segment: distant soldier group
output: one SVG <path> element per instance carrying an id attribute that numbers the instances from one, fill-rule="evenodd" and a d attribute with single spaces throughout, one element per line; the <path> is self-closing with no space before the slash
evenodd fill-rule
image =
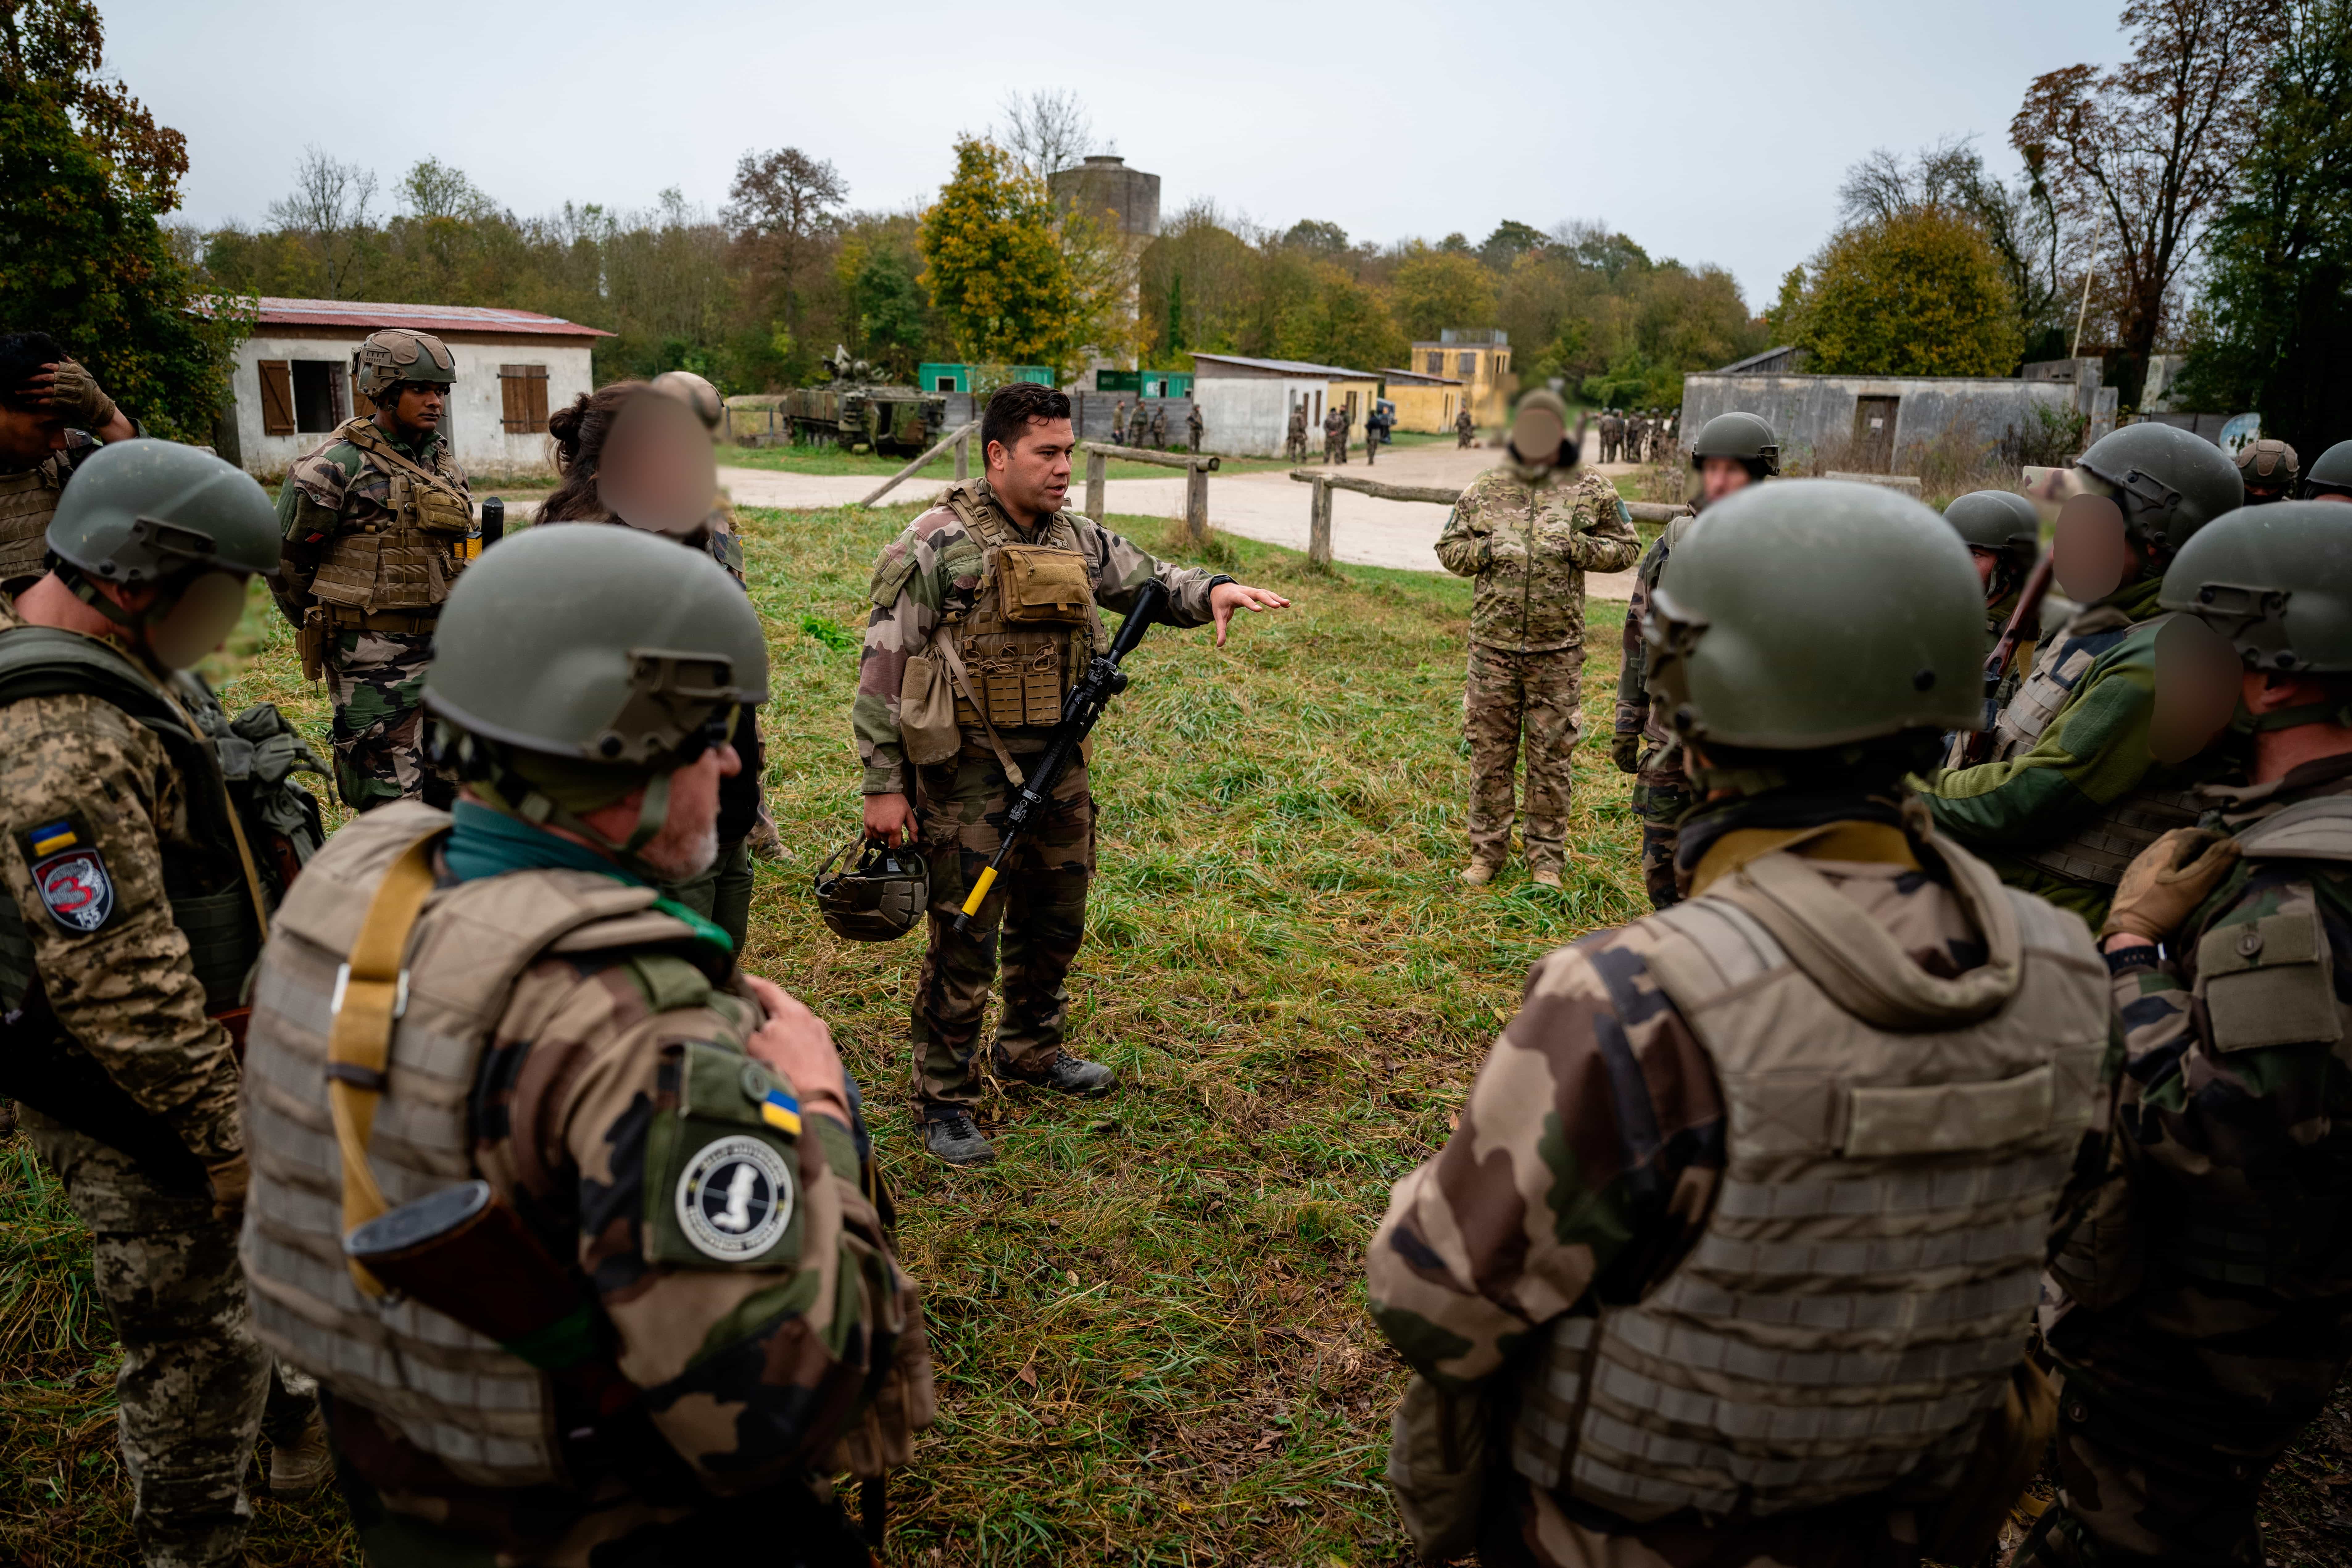
<path id="1" fill-rule="evenodd" d="M 1604 410 L 1598 423 L 1601 463 L 1674 462 L 1679 416 L 1677 411 L 1654 409 L 1633 413 L 1614 409 Z"/>
<path id="2" fill-rule="evenodd" d="M 1118 400 L 1114 409 L 1111 434 L 1112 443 L 1165 450 L 1169 444 L 1169 427 L 1165 401 L 1153 399 L 1147 412 L 1144 400 L 1139 398 L 1131 412 L 1125 399 Z M 1185 422 L 1189 452 L 1197 453 L 1205 432 L 1205 421 L 1196 402 L 1189 400 Z"/>

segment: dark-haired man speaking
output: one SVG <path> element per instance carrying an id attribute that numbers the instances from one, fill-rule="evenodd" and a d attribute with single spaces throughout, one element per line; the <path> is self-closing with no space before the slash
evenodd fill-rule
<path id="1" fill-rule="evenodd" d="M 953 927 L 968 889 L 995 850 L 1020 760 L 1045 750 L 1066 693 L 1095 651 L 1108 647 L 1098 609 L 1125 613 L 1148 580 L 1165 584 L 1176 625 L 1214 624 L 1221 646 L 1234 611 L 1286 608 L 1287 599 L 1204 570 L 1167 565 L 1092 520 L 1065 510 L 1075 443 L 1069 397 L 1047 386 L 1015 382 L 991 397 L 982 420 L 985 478 L 954 486 L 880 552 L 852 720 L 864 764 L 865 832 L 885 842 L 920 842 L 929 868 L 929 941 L 912 1011 L 914 1094 L 927 1149 L 951 1165 L 984 1164 L 993 1152 L 971 1116 L 980 1086 L 973 1061 L 1002 934 L 1004 1001 L 993 1047 L 999 1076 L 1066 1093 L 1103 1095 L 1116 1084 L 1111 1069 L 1062 1050 L 1068 1000 L 1062 984 L 1082 940 L 1086 895 L 1094 860 L 1095 816 L 1084 762 L 1073 763 L 1054 790 L 1054 808 L 1017 847 L 965 933 Z M 915 704 L 902 726 L 902 697 Z"/>

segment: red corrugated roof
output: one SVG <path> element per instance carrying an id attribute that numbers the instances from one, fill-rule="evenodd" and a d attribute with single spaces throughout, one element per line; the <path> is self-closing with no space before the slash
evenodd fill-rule
<path id="1" fill-rule="evenodd" d="M 429 305 L 261 297 L 257 300 L 257 327 L 307 326 L 343 328 L 360 335 L 384 327 L 408 327 L 427 331 L 584 337 L 609 336 L 613 333 L 544 314 L 500 308 Z"/>

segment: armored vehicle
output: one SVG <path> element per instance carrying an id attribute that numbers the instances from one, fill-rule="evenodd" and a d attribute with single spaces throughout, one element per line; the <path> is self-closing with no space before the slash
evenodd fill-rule
<path id="1" fill-rule="evenodd" d="M 837 347 L 835 356 L 822 363 L 831 380 L 824 385 L 784 393 L 782 405 L 795 444 L 833 443 L 846 450 L 864 444 L 877 453 L 919 454 L 944 433 L 945 398 L 908 385 L 884 383 L 874 366 Z"/>

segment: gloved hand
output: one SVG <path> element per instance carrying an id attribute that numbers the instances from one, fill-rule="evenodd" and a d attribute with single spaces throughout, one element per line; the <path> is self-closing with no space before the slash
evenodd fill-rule
<path id="1" fill-rule="evenodd" d="M 1637 731 L 1613 735 L 1611 754 L 1613 764 L 1620 773 L 1631 774 L 1638 772 L 1643 736 Z"/>
<path id="2" fill-rule="evenodd" d="M 71 426 L 91 431 L 100 431 L 113 421 L 118 411 L 116 404 L 107 395 L 86 368 L 70 359 L 58 362 L 49 370 L 47 393 L 44 401 L 51 410 L 65 415 Z M 43 378 L 36 375 L 32 384 L 37 386 Z"/>
<path id="3" fill-rule="evenodd" d="M 205 1166 L 213 1194 L 213 1215 L 215 1220 L 233 1221 L 241 1216 L 250 1179 L 249 1166 L 246 1154 L 240 1153 Z"/>
<path id="4" fill-rule="evenodd" d="M 2100 936 L 2128 934 L 2159 942 L 2180 926 L 2228 875 L 2241 856 L 2238 841 L 2195 826 L 2168 830 L 2126 867 Z"/>

